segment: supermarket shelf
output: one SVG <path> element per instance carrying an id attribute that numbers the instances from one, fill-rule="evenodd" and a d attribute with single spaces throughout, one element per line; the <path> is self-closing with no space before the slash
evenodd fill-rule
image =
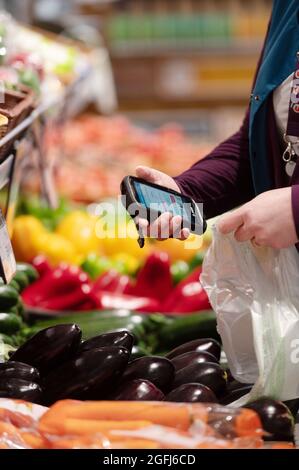
<path id="1" fill-rule="evenodd" d="M 251 41 L 240 41 L 234 44 L 232 43 L 228 44 L 224 42 L 214 41 L 209 40 L 206 45 L 193 40 L 180 41 L 177 44 L 172 41 L 161 41 L 157 42 L 139 41 L 135 43 L 131 41 L 124 41 L 116 45 L 110 45 L 110 51 L 112 58 L 146 58 L 171 57 L 179 55 L 183 53 L 185 57 L 207 56 L 214 55 L 254 55 L 258 54 L 262 46 L 262 40 L 258 39 Z"/>
<path id="2" fill-rule="evenodd" d="M 37 108 L 32 111 L 30 115 L 11 131 L 3 137 L 0 141 L 0 148 L 9 142 L 15 140 L 27 130 L 31 127 L 35 120 L 54 107 L 63 104 L 67 99 L 68 95 L 74 92 L 89 76 L 90 72 L 90 68 L 86 68 L 81 74 L 75 82 L 65 89 L 63 93 L 49 98 L 44 100 Z M 1 174 L 2 164 L 10 157 L 10 153 L 0 165 L 0 176 Z"/>

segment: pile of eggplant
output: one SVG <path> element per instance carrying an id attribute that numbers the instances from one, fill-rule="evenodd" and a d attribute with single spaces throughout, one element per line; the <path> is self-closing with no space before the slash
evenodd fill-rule
<path id="1" fill-rule="evenodd" d="M 191 341 L 176 348 L 163 357 L 155 356 L 147 356 L 135 358 L 132 352 L 134 345 L 134 336 L 126 330 L 108 333 L 83 341 L 80 328 L 73 323 L 50 327 L 39 332 L 13 353 L 7 362 L 0 364 L 0 397 L 21 399 L 49 406 L 59 400 L 68 398 L 84 400 L 123 400 L 187 402 L 200 402 L 229 404 L 250 391 L 251 386 L 239 383 L 220 365 L 221 345 L 215 340 L 210 338 Z M 267 398 L 247 405 L 259 413 L 265 429 L 273 439 L 292 440 L 294 418 L 285 404 Z M 299 400 L 292 404 L 294 413 L 298 412 Z"/>

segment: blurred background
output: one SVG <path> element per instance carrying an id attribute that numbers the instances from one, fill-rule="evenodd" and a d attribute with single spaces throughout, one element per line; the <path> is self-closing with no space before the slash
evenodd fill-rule
<path id="1" fill-rule="evenodd" d="M 254 71 L 268 23 L 272 0 L 54 0 L 1 0 L 0 5 L 8 10 L 20 21 L 80 38 L 93 45 L 104 44 L 110 55 L 117 95 L 117 110 L 144 126 L 154 128 L 170 120 L 181 124 L 188 133 L 215 142 L 227 136 L 237 128 L 248 100 Z"/>

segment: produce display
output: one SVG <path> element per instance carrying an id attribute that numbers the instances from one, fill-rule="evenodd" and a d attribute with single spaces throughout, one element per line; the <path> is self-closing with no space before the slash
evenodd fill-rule
<path id="1" fill-rule="evenodd" d="M 35 31 L 18 23 L 11 17 L 4 12 L 0 12 L 0 40 L 2 47 L 1 53 L 0 76 L 5 85 L 9 89 L 19 89 L 20 86 L 24 85 L 32 89 L 37 97 L 46 98 L 52 97 L 59 95 L 65 86 L 73 82 L 87 66 L 88 60 L 86 56 L 77 48 L 61 39 L 60 40 L 40 31 Z"/>
<path id="2" fill-rule="evenodd" d="M 200 142 L 192 141 L 178 124 L 170 123 L 154 131 L 147 130 L 133 124 L 124 116 L 107 117 L 87 114 L 74 120 L 66 122 L 64 126 L 49 129 L 46 138 L 46 144 L 49 158 L 55 168 L 55 181 L 58 192 L 66 197 L 83 202 L 94 202 L 106 197 L 115 197 L 119 192 L 119 184 L 125 175 L 134 174 L 136 166 L 142 164 L 155 167 L 170 174 L 176 175 L 208 153 L 212 146 L 210 142 Z M 33 192 L 39 189 L 38 180 L 32 172 L 28 178 L 24 174 L 26 190 Z"/>
<path id="3" fill-rule="evenodd" d="M 143 403 L 98 401 L 84 402 L 72 400 L 59 401 L 48 410 L 43 410 L 31 404 L 34 408 L 34 413 L 29 411 L 25 403 L 6 400 L 4 404 L 10 409 L 0 407 L 0 446 L 4 449 L 14 448 L 35 449 L 188 449 L 230 449 L 253 448 L 293 449 L 293 444 L 285 442 L 265 443 L 262 438 L 263 432 L 259 416 L 253 410 L 225 408 L 218 405 L 188 404 L 161 403 L 153 402 Z"/>
<path id="4" fill-rule="evenodd" d="M 294 419 L 289 409 L 282 403 L 266 398 L 248 404 L 246 408 L 233 408 L 217 404 L 228 393 L 229 375 L 219 363 L 221 347 L 217 341 L 207 338 L 194 341 L 181 345 L 164 356 L 146 356 L 132 360 L 131 353 L 135 337 L 126 330 L 105 334 L 83 341 L 81 329 L 76 324 L 63 324 L 42 330 L 21 346 L 0 367 L 0 396 L 7 398 L 15 398 L 52 407 L 38 420 L 30 422 L 0 407 L 0 441 L 9 447 L 15 439 L 24 448 L 214 448 L 263 448 L 267 440 L 272 441 L 271 447 L 292 448 Z M 273 442 L 285 440 L 285 444 Z"/>

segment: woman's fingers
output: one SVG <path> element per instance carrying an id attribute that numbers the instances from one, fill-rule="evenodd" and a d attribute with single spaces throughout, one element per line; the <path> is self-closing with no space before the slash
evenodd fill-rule
<path id="1" fill-rule="evenodd" d="M 142 218 L 135 220 L 138 225 L 140 233 L 145 237 L 155 238 L 161 241 L 165 240 L 169 238 L 176 238 L 183 241 L 187 239 L 190 235 L 190 231 L 187 227 L 182 229 L 182 218 L 179 216 L 175 216 L 173 217 L 171 213 L 165 212 L 150 225 L 147 219 Z"/>
<path id="2" fill-rule="evenodd" d="M 243 214 L 242 210 L 236 210 L 223 216 L 219 221 L 217 225 L 219 230 L 222 234 L 228 234 L 228 233 L 237 231 L 243 224 Z"/>
<path id="3" fill-rule="evenodd" d="M 253 237 L 253 232 L 244 225 L 240 226 L 235 232 L 234 236 L 237 241 L 239 242 L 243 242 L 251 240 Z"/>
<path id="4" fill-rule="evenodd" d="M 162 240 L 168 238 L 172 236 L 171 229 L 171 225 L 172 217 L 171 213 L 167 212 L 165 212 L 152 223 L 150 227 L 150 237 Z"/>

